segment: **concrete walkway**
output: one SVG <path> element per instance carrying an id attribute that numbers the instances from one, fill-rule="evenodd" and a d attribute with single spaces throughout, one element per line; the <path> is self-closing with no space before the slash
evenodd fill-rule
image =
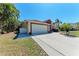
<path id="1" fill-rule="evenodd" d="M 58 33 L 49 33 L 51 34 L 46 34 L 42 35 L 32 36 L 33 39 L 42 47 L 49 56 L 79 56 L 79 38 L 72 37 L 68 37 L 63 35 L 61 35 Z"/>

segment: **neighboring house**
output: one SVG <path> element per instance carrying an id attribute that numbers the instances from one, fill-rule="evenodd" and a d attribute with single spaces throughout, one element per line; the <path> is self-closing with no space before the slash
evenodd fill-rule
<path id="1" fill-rule="evenodd" d="M 22 26 L 23 28 L 21 28 L 20 32 L 27 32 L 28 34 L 42 34 L 42 33 L 50 33 L 52 29 L 51 27 L 51 24 L 44 22 L 36 20 L 24 21 L 24 23 L 23 26 Z M 23 28 L 25 28 L 23 29 Z"/>
<path id="2" fill-rule="evenodd" d="M 70 23 L 72 27 L 72 29 L 77 30 L 78 30 L 77 25 L 77 23 Z"/>

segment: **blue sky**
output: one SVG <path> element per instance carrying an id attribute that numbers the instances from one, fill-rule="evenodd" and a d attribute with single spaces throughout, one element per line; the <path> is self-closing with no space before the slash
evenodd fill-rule
<path id="1" fill-rule="evenodd" d="M 43 21 L 49 19 L 50 19 L 54 22 L 57 18 L 61 20 L 62 22 L 66 22 L 71 23 L 79 22 L 79 4 L 77 3 L 73 4 L 75 3 L 18 3 L 14 5 L 16 6 L 16 7 L 20 12 L 20 16 L 19 20 L 23 21 L 23 20 L 27 19 L 34 20 L 39 20 Z"/>

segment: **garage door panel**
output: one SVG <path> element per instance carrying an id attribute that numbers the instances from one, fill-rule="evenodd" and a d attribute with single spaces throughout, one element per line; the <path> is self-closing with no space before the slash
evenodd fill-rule
<path id="1" fill-rule="evenodd" d="M 47 26 L 45 25 L 33 24 L 32 25 L 32 34 L 36 34 L 47 33 Z"/>

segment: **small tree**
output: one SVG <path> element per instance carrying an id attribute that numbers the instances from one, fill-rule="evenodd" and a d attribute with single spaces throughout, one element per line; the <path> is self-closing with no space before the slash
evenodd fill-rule
<path id="1" fill-rule="evenodd" d="M 60 28 L 65 31 L 66 31 L 67 36 L 68 35 L 70 30 L 72 27 L 69 23 L 66 23 L 62 24 Z"/>

